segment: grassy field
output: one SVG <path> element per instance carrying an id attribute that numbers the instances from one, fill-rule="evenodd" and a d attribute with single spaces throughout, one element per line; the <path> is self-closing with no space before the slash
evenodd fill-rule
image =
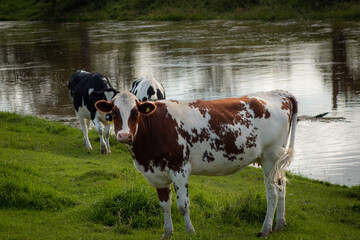
<path id="1" fill-rule="evenodd" d="M 0 20 L 45 20 L 68 21 L 113 20 L 189 20 L 212 19 L 236 19 L 247 20 L 251 19 L 270 20 L 295 19 L 322 19 L 335 18 L 356 19 L 360 19 L 360 0 L 252 0 L 244 0 L 240 1 L 230 0 L 185 0 L 181 1 L 173 0 L 49 0 L 0 0 Z"/>
<path id="2" fill-rule="evenodd" d="M 81 130 L 29 116 L 0 112 L 0 239 L 159 239 L 163 231 L 163 216 L 157 200 L 156 190 L 148 184 L 141 174 L 136 170 L 126 149 L 112 139 L 112 153 L 108 155 L 101 155 L 97 134 L 91 131 L 90 138 L 95 150 L 88 152 L 82 144 L 82 135 Z M 265 189 L 261 169 L 249 167 L 236 174 L 225 177 L 206 177 L 192 176 L 190 180 L 190 214 L 197 233 L 192 239 L 257 239 L 256 235 L 260 230 L 266 211 Z M 270 239 L 360 239 L 360 186 L 350 188 L 312 180 L 288 174 L 286 211 L 287 217 L 287 226 L 283 232 L 271 234 Z M 190 239 L 186 236 L 184 222 L 176 207 L 176 198 L 173 193 L 172 211 L 174 224 L 174 234 L 172 239 Z"/>

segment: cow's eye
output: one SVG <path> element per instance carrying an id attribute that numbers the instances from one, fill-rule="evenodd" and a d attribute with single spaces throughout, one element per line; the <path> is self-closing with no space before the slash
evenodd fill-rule
<path id="1" fill-rule="evenodd" d="M 133 117 L 136 118 L 138 117 L 138 112 L 137 111 L 133 113 Z"/>

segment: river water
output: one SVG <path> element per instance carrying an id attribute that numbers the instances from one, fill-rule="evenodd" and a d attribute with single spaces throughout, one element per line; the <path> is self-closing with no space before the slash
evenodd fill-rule
<path id="1" fill-rule="evenodd" d="M 100 72 L 106 74 L 118 90 L 129 90 L 133 79 L 145 76 L 153 76 L 164 85 L 168 99 L 212 99 L 241 96 L 253 92 L 277 89 L 288 90 L 295 95 L 299 103 L 299 115 L 315 115 L 327 112 L 329 117 L 344 117 L 346 121 L 299 121 L 296 136 L 296 154 L 290 170 L 308 177 L 350 186 L 360 184 L 360 22 L 298 21 L 271 22 L 249 21 L 207 21 L 163 22 L 134 21 L 130 22 L 64 23 L 24 22 L 0 22 L 0 111 L 9 111 L 35 115 L 65 122 L 76 122 L 75 115 L 66 85 L 69 78 L 77 69 Z"/>

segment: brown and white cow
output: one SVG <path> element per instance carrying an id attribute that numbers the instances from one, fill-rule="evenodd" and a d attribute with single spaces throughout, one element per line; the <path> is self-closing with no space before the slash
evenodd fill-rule
<path id="1" fill-rule="evenodd" d="M 133 157 L 134 164 L 152 186 L 156 187 L 161 207 L 164 211 L 164 233 L 163 238 L 167 239 L 174 233 L 171 217 L 171 191 L 170 184 L 173 183 L 176 191 L 178 208 L 186 223 L 186 230 L 188 234 L 195 233 L 189 214 L 188 178 L 191 174 L 217 176 L 232 174 L 254 162 L 260 163 L 264 171 L 267 200 L 267 211 L 260 236 L 268 236 L 271 231 L 275 210 L 277 206 L 277 214 L 275 231 L 279 231 L 285 227 L 285 180 L 284 169 L 289 165 L 293 155 L 297 109 L 296 99 L 288 92 L 277 90 L 276 91 L 256 93 L 239 98 L 233 98 L 208 101 L 175 101 L 139 102 L 134 95 L 128 92 L 122 92 L 116 95 L 111 102 L 99 101 L 95 105 L 99 111 L 113 114 L 116 137 L 118 141 L 126 144 Z"/>

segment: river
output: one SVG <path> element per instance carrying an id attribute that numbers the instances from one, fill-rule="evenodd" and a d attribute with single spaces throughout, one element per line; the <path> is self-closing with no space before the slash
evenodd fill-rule
<path id="1" fill-rule="evenodd" d="M 212 99 L 241 96 L 253 92 L 280 89 L 288 90 L 295 95 L 299 103 L 299 115 L 315 115 L 327 112 L 329 117 L 344 117 L 345 121 L 299 121 L 296 136 L 295 158 L 290 167 L 290 171 L 312 178 L 350 186 L 360 184 L 360 22 L 344 21 L 290 21 L 272 22 L 250 21 L 218 21 L 207 21 L 154 22 L 150 21 L 69 23 L 23 22 L 0 22 L 0 111 L 9 111 L 34 115 L 65 122 L 77 122 L 67 87 L 67 82 L 72 73 L 79 69 L 104 73 L 111 79 L 113 86 L 119 90 L 129 90 L 133 79 L 145 76 L 153 76 L 164 85 L 168 99 Z"/>

